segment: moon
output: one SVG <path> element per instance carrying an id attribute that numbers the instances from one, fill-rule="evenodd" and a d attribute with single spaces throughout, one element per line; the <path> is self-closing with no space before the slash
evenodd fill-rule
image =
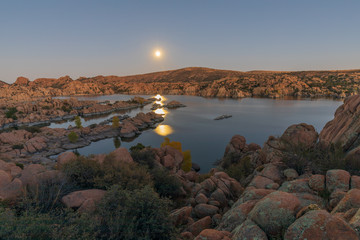
<path id="1" fill-rule="evenodd" d="M 161 57 L 161 51 L 160 50 L 156 50 L 155 53 L 155 57 L 157 57 L 157 58 Z"/>

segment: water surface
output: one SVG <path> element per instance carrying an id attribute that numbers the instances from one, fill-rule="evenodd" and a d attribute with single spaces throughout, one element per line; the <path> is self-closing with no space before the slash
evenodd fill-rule
<path id="1" fill-rule="evenodd" d="M 328 99 L 310 100 L 287 100 L 256 98 L 234 99 L 205 98 L 192 96 L 165 95 L 166 101 L 176 100 L 186 105 L 188 107 L 166 110 L 165 119 L 156 129 L 150 129 L 145 131 L 138 137 L 130 142 L 121 141 L 121 146 L 128 148 L 139 143 L 141 143 L 147 146 L 158 147 L 163 142 L 165 134 L 171 140 L 182 142 L 183 150 L 191 149 L 192 160 L 201 166 L 202 172 L 206 172 L 212 168 L 214 162 L 222 157 L 226 146 L 233 135 L 238 134 L 242 135 L 247 139 L 247 143 L 253 142 L 262 146 L 270 135 L 276 136 L 280 136 L 288 126 L 298 123 L 307 123 L 313 125 L 319 132 L 326 123 L 332 119 L 335 111 L 343 102 Z M 79 153 L 85 155 L 112 152 L 115 148 L 114 143 L 114 139 L 105 139 L 91 144 L 86 147 L 78 149 Z M 113 101 L 118 100 L 129 100 L 132 96 L 126 95 L 110 95 L 112 96 L 81 97 L 80 100 L 98 100 L 102 101 L 109 100 Z M 141 109 L 127 111 L 128 114 L 132 116 L 141 111 L 147 112 L 150 111 L 151 104 Z M 217 121 L 213 120 L 216 117 L 224 114 L 231 114 L 232 118 Z M 92 124 L 110 118 L 108 116 L 90 120 Z"/>

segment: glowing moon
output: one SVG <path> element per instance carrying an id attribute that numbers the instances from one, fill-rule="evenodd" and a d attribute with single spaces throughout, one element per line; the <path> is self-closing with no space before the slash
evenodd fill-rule
<path id="1" fill-rule="evenodd" d="M 161 57 L 161 51 L 160 50 L 156 50 L 155 53 L 155 57 Z"/>

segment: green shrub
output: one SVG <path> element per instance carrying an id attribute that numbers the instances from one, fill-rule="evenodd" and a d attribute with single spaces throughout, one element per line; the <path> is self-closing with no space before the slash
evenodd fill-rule
<path id="1" fill-rule="evenodd" d="M 73 143 L 77 142 L 78 138 L 79 138 L 76 132 L 73 131 L 69 133 L 68 136 L 69 141 Z"/>
<path id="2" fill-rule="evenodd" d="M 121 186 L 113 186 L 106 194 L 101 202 L 98 206 L 97 212 L 101 220 L 100 235 L 104 239 L 136 240 L 140 239 L 153 240 L 165 240 L 174 239 L 174 230 L 169 217 L 169 200 L 159 198 L 159 197 L 149 186 L 142 189 L 133 191 L 123 190 Z"/>
<path id="3" fill-rule="evenodd" d="M 154 182 L 154 187 L 157 193 L 162 197 L 166 197 L 175 198 L 179 196 L 181 185 L 182 187 L 180 180 L 175 176 L 170 174 L 168 170 L 161 168 L 157 168 L 152 171 L 152 174 Z"/>
<path id="4" fill-rule="evenodd" d="M 145 146 L 143 144 L 139 143 L 137 145 L 133 146 L 130 147 L 130 151 L 131 153 L 137 151 L 139 151 L 145 148 Z"/>
<path id="5" fill-rule="evenodd" d="M 17 212 L 30 211 L 40 213 L 46 213 L 62 208 L 61 198 L 65 195 L 75 189 L 72 186 L 68 184 L 65 177 L 59 175 L 54 177 L 49 178 L 39 179 L 39 183 L 34 186 L 30 187 L 26 187 L 23 195 L 19 202 L 16 206 Z"/>
<path id="6" fill-rule="evenodd" d="M 97 222 L 90 218 L 85 214 L 81 216 L 74 213 L 66 213 L 66 212 L 58 214 L 48 213 L 39 213 L 30 211 L 26 211 L 18 215 L 13 211 L 9 209 L 4 210 L 0 210 L 0 220 L 1 224 L 0 229 L 0 239 L 7 240 L 22 240 L 26 239 L 31 240 L 35 239 L 38 240 L 48 240 L 52 239 L 63 240 L 67 239 L 88 240 L 96 240 L 95 223 Z"/>
<path id="7" fill-rule="evenodd" d="M 39 133 L 41 132 L 41 128 L 37 126 L 27 126 L 23 128 L 25 130 L 31 133 Z"/>
<path id="8" fill-rule="evenodd" d="M 282 148 L 280 156 L 282 160 L 288 167 L 296 170 L 301 176 L 306 170 L 310 170 L 314 173 L 320 173 L 324 174 L 327 170 L 334 169 L 346 169 L 345 160 L 345 155 L 342 148 L 340 143 L 336 144 L 331 144 L 326 148 L 318 146 L 309 147 L 303 144 L 293 144 L 282 142 Z"/>
<path id="9" fill-rule="evenodd" d="M 116 184 L 121 186 L 125 189 L 129 189 L 131 190 L 141 188 L 147 185 L 152 185 L 152 181 L 151 176 L 144 167 L 134 163 L 127 163 L 117 162 L 113 160 L 113 156 L 111 154 L 105 157 L 105 161 L 101 164 L 94 160 L 81 156 L 74 161 L 69 162 L 63 165 L 62 169 L 70 184 L 80 189 L 95 188 L 107 189 Z"/>
<path id="10" fill-rule="evenodd" d="M 15 107 L 11 107 L 13 108 L 8 108 L 8 109 L 5 113 L 6 118 L 12 118 L 14 120 L 18 119 L 17 118 L 16 114 L 17 110 Z"/>
<path id="11" fill-rule="evenodd" d="M 76 159 L 76 160 L 68 162 L 63 165 L 62 170 L 67 178 L 70 184 L 79 188 L 94 188 L 95 184 L 95 178 L 97 178 L 102 175 L 103 175 L 103 172 L 99 163 L 95 161 L 82 156 L 81 156 Z"/>
<path id="12" fill-rule="evenodd" d="M 75 119 L 75 121 L 74 121 L 77 128 L 81 129 L 82 128 L 82 124 L 81 119 L 79 116 L 76 116 Z"/>
<path id="13" fill-rule="evenodd" d="M 233 152 L 231 152 L 225 155 L 221 160 L 216 163 L 217 164 L 224 169 L 227 169 L 232 165 L 239 162 L 241 158 L 241 155 L 237 153 Z"/>
<path id="14" fill-rule="evenodd" d="M 20 150 L 24 148 L 24 145 L 22 144 L 15 144 L 17 145 L 13 145 L 12 148 L 13 149 L 19 149 Z"/>
<path id="15" fill-rule="evenodd" d="M 21 168 L 22 169 L 24 169 L 24 164 L 16 162 L 15 165 Z"/>
<path id="16" fill-rule="evenodd" d="M 149 169 L 153 169 L 155 166 L 155 155 L 153 151 L 149 148 L 140 148 L 139 144 L 142 146 L 144 146 L 140 143 L 136 145 L 134 149 L 134 147 L 130 147 L 131 155 L 134 161 L 143 166 L 145 166 L 149 168 Z"/>
<path id="17" fill-rule="evenodd" d="M 97 188 L 101 188 L 105 189 L 109 188 L 113 185 L 118 185 L 125 189 L 132 190 L 142 188 L 147 185 L 152 185 L 152 181 L 151 176 L 144 167 L 134 163 L 122 163 L 114 161 L 112 156 L 110 153 L 105 159 L 101 167 L 102 174 L 98 175 L 95 179 L 95 185 Z"/>
<path id="18" fill-rule="evenodd" d="M 70 113 L 72 110 L 72 106 L 68 105 L 67 106 L 64 102 L 64 105 L 60 108 L 65 112 Z"/>
<path id="19" fill-rule="evenodd" d="M 249 156 L 246 156 L 241 159 L 240 160 L 240 161 L 229 166 L 225 171 L 229 176 L 239 181 L 241 181 L 243 180 L 252 173 L 254 169 L 253 168 L 251 162 L 251 160 Z"/>

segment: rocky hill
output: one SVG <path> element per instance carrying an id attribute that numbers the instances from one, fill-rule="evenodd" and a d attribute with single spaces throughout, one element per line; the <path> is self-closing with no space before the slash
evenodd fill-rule
<path id="1" fill-rule="evenodd" d="M 48 78 L 43 78 L 30 81 L 23 77 L 19 77 L 14 84 L 6 84 L 1 81 L 0 99 L 27 100 L 33 97 L 72 95 L 105 94 L 123 93 L 128 94 L 161 94 L 192 95 L 208 97 L 226 97 L 237 98 L 254 96 L 278 98 L 286 96 L 301 97 L 334 97 L 341 98 L 359 93 L 360 70 L 326 71 L 308 71 L 292 72 L 258 71 L 243 72 L 211 69 L 207 68 L 197 68 L 193 67 L 174 70 L 122 77 L 114 76 L 108 76 L 84 77 L 74 80 L 67 76 L 62 77 L 58 79 Z"/>

